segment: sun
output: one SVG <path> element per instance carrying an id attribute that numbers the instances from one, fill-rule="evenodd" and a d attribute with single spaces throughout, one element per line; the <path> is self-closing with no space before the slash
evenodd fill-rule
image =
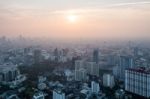
<path id="1" fill-rule="evenodd" d="M 68 15 L 67 18 L 69 22 L 74 23 L 77 21 L 77 16 L 72 14 L 73 15 Z"/>

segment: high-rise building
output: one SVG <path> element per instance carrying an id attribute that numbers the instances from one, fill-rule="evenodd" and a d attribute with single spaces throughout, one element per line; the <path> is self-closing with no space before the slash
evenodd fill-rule
<path id="1" fill-rule="evenodd" d="M 125 90 L 132 93 L 143 96 L 149 98 L 150 96 L 150 69 L 143 67 L 139 67 L 141 68 L 134 68 L 134 69 L 132 68 L 125 70 Z"/>
<path id="2" fill-rule="evenodd" d="M 113 54 L 111 54 L 107 56 L 107 63 L 108 65 L 113 66 L 117 65 L 118 59 L 117 55 Z"/>
<path id="3" fill-rule="evenodd" d="M 0 82 L 7 82 L 5 83 L 10 82 L 11 82 L 15 80 L 15 79 L 20 73 L 16 66 L 14 65 L 1 65 L 0 68 Z"/>
<path id="4" fill-rule="evenodd" d="M 125 81 L 125 69 L 129 68 L 133 68 L 134 65 L 133 62 L 134 64 L 133 59 L 131 56 L 120 56 L 119 63 L 119 69 L 118 67 L 119 71 L 119 79 L 123 81 Z"/>
<path id="5" fill-rule="evenodd" d="M 134 55 L 135 57 L 138 56 L 139 50 L 139 49 L 140 48 L 136 47 L 132 50 L 134 50 Z"/>
<path id="6" fill-rule="evenodd" d="M 114 77 L 113 75 L 109 74 L 104 74 L 103 77 L 103 84 L 106 88 L 107 87 L 113 88 L 115 84 Z"/>
<path id="7" fill-rule="evenodd" d="M 93 61 L 97 63 L 99 62 L 99 50 L 97 49 L 96 48 L 93 52 Z"/>
<path id="8" fill-rule="evenodd" d="M 60 54 L 58 49 L 56 48 L 53 53 L 54 53 L 55 59 L 55 61 L 58 61 L 59 59 L 59 54 Z"/>
<path id="9" fill-rule="evenodd" d="M 26 55 L 30 52 L 30 48 L 28 47 L 26 48 L 24 48 L 24 55 Z"/>
<path id="10" fill-rule="evenodd" d="M 86 62 L 85 65 L 85 69 L 86 69 L 88 74 L 93 75 L 99 76 L 99 66 L 100 65 L 96 64 L 96 62 Z"/>
<path id="11" fill-rule="evenodd" d="M 82 69 L 86 70 L 86 72 L 87 74 L 99 76 L 99 65 L 95 63 L 97 62 L 86 62 L 82 60 L 79 60 L 75 61 L 75 71 L 79 72 L 77 71 Z"/>
<path id="12" fill-rule="evenodd" d="M 78 70 L 75 70 L 75 80 L 78 81 L 86 81 L 87 77 L 87 71 L 84 69 L 82 68 Z"/>
<path id="13" fill-rule="evenodd" d="M 78 69 L 84 68 L 84 61 L 82 60 L 76 60 L 75 63 L 75 70 L 80 70 Z"/>
<path id="14" fill-rule="evenodd" d="M 58 56 L 59 54 L 59 52 L 57 48 L 54 50 L 54 56 Z"/>
<path id="15" fill-rule="evenodd" d="M 100 91 L 100 87 L 98 82 L 92 81 L 91 83 L 91 87 L 92 93 L 98 94 Z"/>
<path id="16" fill-rule="evenodd" d="M 65 93 L 64 93 L 60 90 L 54 90 L 53 93 L 53 99 L 65 99 Z"/>

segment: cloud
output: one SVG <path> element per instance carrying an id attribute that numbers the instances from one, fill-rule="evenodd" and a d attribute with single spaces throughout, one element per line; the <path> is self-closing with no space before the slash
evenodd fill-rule
<path id="1" fill-rule="evenodd" d="M 101 11 L 107 11 L 112 9 L 113 8 L 117 8 L 118 11 L 120 8 L 124 8 L 128 7 L 128 8 L 132 7 L 139 8 L 139 6 L 146 7 L 145 5 L 149 5 L 150 3 L 150 1 L 143 1 L 141 2 L 130 2 L 118 3 L 114 3 L 110 4 L 110 3 L 99 6 L 98 4 L 95 4 L 95 6 L 84 7 L 84 8 L 81 7 L 73 9 L 68 9 L 70 10 L 66 9 L 60 10 L 59 9 L 55 10 L 51 10 L 47 8 L 41 8 L 43 9 L 38 8 L 34 8 L 22 7 L 14 7 L 10 8 L 4 7 L 5 8 L 1 7 L 0 8 L 0 16 L 5 16 L 3 17 L 7 16 L 10 17 L 8 16 L 15 17 L 20 17 L 25 16 L 30 17 L 34 16 L 32 17 L 39 16 L 47 16 L 60 14 L 59 15 L 71 13 L 80 14 L 96 13 L 97 13 Z M 147 8 L 150 9 L 150 7 Z M 141 10 L 141 7 L 140 8 Z"/>
<path id="2" fill-rule="evenodd" d="M 84 8 L 80 8 L 67 10 L 59 10 L 53 11 L 50 13 L 55 14 L 63 14 L 70 13 L 81 14 L 98 12 L 106 10 L 111 10 L 113 8 L 117 8 L 117 10 L 119 10 L 118 7 L 121 8 L 127 8 L 125 7 L 131 8 L 129 7 L 133 8 L 131 7 L 139 8 L 139 6 L 142 6 L 143 8 L 147 7 L 147 6 L 144 5 L 148 5 L 149 5 L 149 3 L 150 5 L 150 2 L 125 2 L 127 3 L 122 3 L 108 4 L 102 6 L 98 6 L 97 8 L 97 6 Z M 148 10 L 149 8 L 150 10 L 150 7 L 148 6 Z M 141 7 L 140 8 L 141 10 Z"/>
<path id="3" fill-rule="evenodd" d="M 137 5 L 150 4 L 150 2 L 131 2 L 127 3 L 120 3 L 109 5 L 107 6 L 110 7 L 115 7 L 124 6 Z"/>

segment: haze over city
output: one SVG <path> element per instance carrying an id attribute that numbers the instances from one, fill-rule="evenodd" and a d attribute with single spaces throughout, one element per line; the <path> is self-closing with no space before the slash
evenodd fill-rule
<path id="1" fill-rule="evenodd" d="M 0 0 L 0 99 L 150 99 L 150 0 Z"/>
<path id="2" fill-rule="evenodd" d="M 54 0 L 16 0 L 0 0 L 0 36 L 17 37 L 15 36 L 21 35 L 27 37 L 38 37 L 61 38 L 61 39 L 68 38 L 82 38 L 89 39 L 87 38 L 93 39 L 97 38 L 98 39 L 106 39 L 104 38 L 111 39 L 149 39 L 150 37 L 150 27 L 149 29 L 150 23 L 150 1 L 148 0 L 104 0 Z"/>

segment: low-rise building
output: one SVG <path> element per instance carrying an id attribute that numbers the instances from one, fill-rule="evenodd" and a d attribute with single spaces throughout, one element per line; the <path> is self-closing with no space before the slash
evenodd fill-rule
<path id="1" fill-rule="evenodd" d="M 38 92 L 33 95 L 33 99 L 45 99 L 45 96 L 43 92 Z"/>

